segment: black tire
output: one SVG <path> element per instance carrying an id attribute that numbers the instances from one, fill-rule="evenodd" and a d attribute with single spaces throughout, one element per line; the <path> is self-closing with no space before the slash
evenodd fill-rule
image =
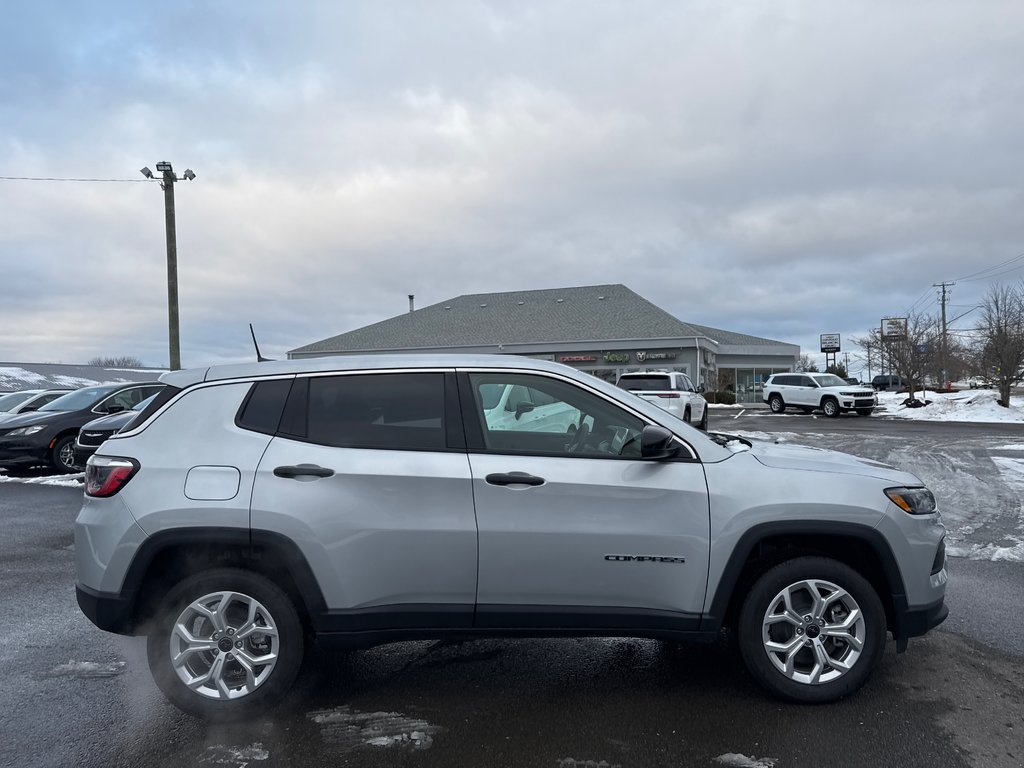
<path id="1" fill-rule="evenodd" d="M 768 401 L 770 410 L 774 413 L 780 414 L 785 412 L 786 406 L 781 396 L 777 394 L 774 394 L 770 396 Z"/>
<path id="2" fill-rule="evenodd" d="M 691 424 L 691 410 L 689 406 L 684 409 L 683 419 L 687 424 Z"/>
<path id="3" fill-rule="evenodd" d="M 187 713 L 215 722 L 235 721 L 263 713 L 280 703 L 291 687 L 300 668 L 304 650 L 304 636 L 301 622 L 291 598 L 271 581 L 253 572 L 230 567 L 200 573 L 183 579 L 170 590 L 160 605 L 152 634 L 147 639 L 147 652 L 150 670 L 159 688 L 174 705 Z M 254 690 L 237 698 L 213 698 L 187 686 L 171 662 L 171 635 L 176 623 L 183 617 L 194 637 L 213 640 L 219 635 L 222 645 L 219 650 L 200 650 L 189 656 L 196 661 L 181 665 L 186 673 L 212 671 L 213 663 L 220 656 L 226 688 L 243 684 L 245 675 L 242 666 L 234 655 L 240 641 L 227 637 L 237 630 L 244 631 L 248 606 L 254 602 L 258 604 L 257 614 L 260 627 L 277 627 L 276 649 L 270 632 L 253 631 L 241 647 L 252 657 L 265 657 L 273 648 L 277 658 L 271 666 L 254 664 Z M 223 610 L 227 614 L 224 631 L 214 635 L 215 623 L 199 614 L 191 615 L 191 606 L 204 597 L 213 597 L 222 592 L 234 592 L 242 598 L 231 601 Z M 257 680 L 265 672 L 265 679 Z"/>
<path id="4" fill-rule="evenodd" d="M 821 404 L 821 407 L 825 416 L 832 418 L 838 417 L 840 414 L 840 410 L 838 401 L 830 397 L 824 399 Z"/>
<path id="5" fill-rule="evenodd" d="M 698 429 L 706 432 L 708 428 L 708 420 L 709 416 L 708 412 L 709 410 L 707 404 L 705 404 L 703 410 L 703 414 L 700 421 L 698 425 Z"/>
<path id="6" fill-rule="evenodd" d="M 66 435 L 58 440 L 54 445 L 50 452 L 50 463 L 57 472 L 62 473 L 74 473 L 82 470 L 76 463 L 75 454 L 75 435 Z"/>
<path id="7" fill-rule="evenodd" d="M 873 408 L 860 408 L 855 410 L 859 416 L 869 416 L 873 413 Z"/>
<path id="8" fill-rule="evenodd" d="M 759 684 L 778 697 L 799 703 L 826 703 L 842 698 L 859 689 L 868 679 L 884 652 L 887 631 L 885 614 L 881 601 L 870 583 L 856 571 L 841 562 L 825 557 L 799 557 L 777 565 L 758 578 L 746 599 L 739 616 L 738 637 L 741 654 L 747 667 Z M 835 588 L 845 594 L 825 603 L 823 615 L 831 613 L 826 624 L 838 627 L 850 608 L 859 608 L 862 621 L 855 622 L 848 632 L 862 644 L 858 653 L 853 644 L 821 634 L 821 625 L 814 620 L 813 609 L 799 600 L 802 594 L 809 595 L 802 582 L 812 580 L 819 583 L 818 593 Z M 823 669 L 822 674 L 835 677 L 823 682 L 810 682 L 816 667 L 814 644 L 820 645 L 830 659 L 851 665 L 846 672 L 836 668 Z M 774 658 L 782 665 L 781 650 L 771 654 L 766 646 L 769 641 L 778 645 L 797 644 L 792 675 L 809 678 L 805 680 L 795 679 L 777 667 Z M 780 596 L 788 591 L 794 610 L 805 615 L 796 617 L 806 629 L 796 627 L 789 621 L 766 622 L 770 610 L 775 615 L 784 606 Z M 813 620 L 804 622 L 806 615 Z"/>

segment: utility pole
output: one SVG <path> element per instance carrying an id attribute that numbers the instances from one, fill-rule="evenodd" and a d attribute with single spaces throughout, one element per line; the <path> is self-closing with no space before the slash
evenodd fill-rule
<path id="1" fill-rule="evenodd" d="M 941 288 L 941 350 L 941 355 L 940 362 L 942 378 L 941 385 L 944 389 L 948 378 L 947 373 L 947 332 L 946 307 L 948 294 L 947 289 L 956 284 L 952 282 L 943 282 L 938 284 L 933 284 L 933 287 Z"/>
<path id="2" fill-rule="evenodd" d="M 176 232 L 174 194 L 174 183 L 179 180 L 173 171 L 171 163 L 164 161 L 156 163 L 156 170 L 162 174 L 161 187 L 164 193 L 167 265 L 168 309 L 169 366 L 171 370 L 181 369 L 180 354 L 177 271 Z M 187 169 L 182 176 L 186 180 L 195 180 L 195 174 L 191 169 Z M 147 178 L 154 179 L 154 175 L 147 166 L 139 171 Z"/>

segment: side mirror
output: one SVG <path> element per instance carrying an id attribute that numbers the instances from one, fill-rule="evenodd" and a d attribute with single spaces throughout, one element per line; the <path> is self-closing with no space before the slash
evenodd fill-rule
<path id="1" fill-rule="evenodd" d="M 112 404 L 106 407 L 106 413 L 111 414 L 118 413 L 125 410 L 125 407 L 122 405 Z"/>
<path id="2" fill-rule="evenodd" d="M 640 438 L 641 458 L 652 460 L 660 460 L 674 457 L 678 450 L 673 444 L 674 436 L 669 430 L 657 425 L 648 425 L 643 428 Z"/>
<path id="3" fill-rule="evenodd" d="M 534 404 L 526 401 L 521 401 L 516 405 L 515 414 L 516 421 L 517 420 L 521 419 L 522 415 L 531 411 L 535 408 Z"/>
<path id="4" fill-rule="evenodd" d="M 705 385 L 702 384 L 698 386 L 696 391 L 699 393 L 704 393 L 706 390 Z"/>

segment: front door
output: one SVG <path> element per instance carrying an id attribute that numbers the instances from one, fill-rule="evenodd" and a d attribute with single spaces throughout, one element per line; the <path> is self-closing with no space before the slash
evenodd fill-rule
<path id="1" fill-rule="evenodd" d="M 705 597 L 709 544 L 708 492 L 702 465 L 696 460 L 647 461 L 639 458 L 639 433 L 646 422 L 611 400 L 572 381 L 541 375 L 497 371 L 469 373 L 460 377 L 479 533 L 477 626 L 622 629 L 637 628 L 695 629 Z M 519 420 L 493 408 L 494 394 L 511 387 L 545 414 L 543 421 L 529 419 L 530 407 L 521 407 Z"/>

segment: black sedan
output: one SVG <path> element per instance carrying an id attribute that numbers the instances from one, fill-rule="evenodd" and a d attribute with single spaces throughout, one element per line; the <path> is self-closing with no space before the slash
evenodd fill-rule
<path id="1" fill-rule="evenodd" d="M 163 388 L 159 382 L 132 383 L 108 384 L 80 389 L 58 398 L 45 405 L 35 412 L 18 416 L 0 425 L 0 466 L 7 469 L 24 468 L 40 465 L 48 465 L 59 472 L 76 472 L 75 455 L 75 441 L 81 427 L 98 416 L 126 411 Z"/>
<path id="2" fill-rule="evenodd" d="M 115 413 L 92 420 L 83 426 L 79 432 L 75 445 L 75 464 L 83 469 L 88 459 L 106 439 L 122 429 L 136 417 L 157 395 L 154 394 L 138 403 L 129 410 Z"/>

